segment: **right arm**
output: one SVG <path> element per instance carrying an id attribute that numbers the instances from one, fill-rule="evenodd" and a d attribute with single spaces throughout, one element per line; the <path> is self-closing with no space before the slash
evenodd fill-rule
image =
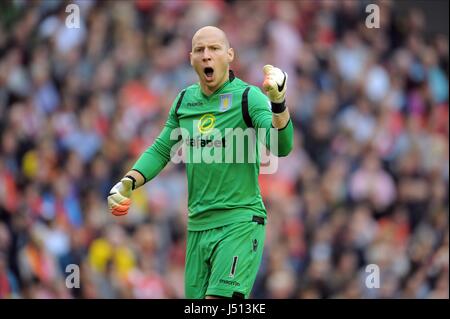
<path id="1" fill-rule="evenodd" d="M 170 110 L 168 118 L 163 129 L 152 145 L 145 151 L 141 155 L 135 163 L 130 171 L 126 175 L 133 176 L 136 180 L 135 188 L 139 187 L 151 180 L 165 167 L 170 160 L 171 156 L 171 149 L 177 141 L 170 138 L 172 131 L 179 128 L 179 123 L 175 112 L 175 108 L 173 105 Z M 176 100 L 178 101 L 179 96 Z"/>
<path id="2" fill-rule="evenodd" d="M 133 190 L 143 185 L 147 182 L 151 180 L 166 166 L 170 159 L 171 155 L 171 149 L 178 141 L 170 138 L 172 131 L 179 128 L 179 123 L 176 113 L 176 105 L 180 97 L 181 92 L 175 100 L 169 112 L 169 115 L 164 127 L 154 143 L 145 151 L 141 155 L 135 163 L 132 168 L 111 190 L 108 196 L 108 206 L 112 214 L 118 216 L 127 214 L 131 204 L 130 197 Z"/>

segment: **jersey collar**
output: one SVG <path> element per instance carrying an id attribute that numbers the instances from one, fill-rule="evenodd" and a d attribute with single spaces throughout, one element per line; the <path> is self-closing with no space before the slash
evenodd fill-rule
<path id="1" fill-rule="evenodd" d="M 234 72 L 230 69 L 229 72 L 229 82 L 232 82 L 235 78 Z"/>

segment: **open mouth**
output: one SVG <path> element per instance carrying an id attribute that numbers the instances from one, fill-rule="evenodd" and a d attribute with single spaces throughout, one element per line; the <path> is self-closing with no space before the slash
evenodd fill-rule
<path id="1" fill-rule="evenodd" d="M 207 80 L 211 81 L 213 77 L 214 69 L 210 67 L 206 67 L 205 69 L 204 67 L 204 73 Z"/>

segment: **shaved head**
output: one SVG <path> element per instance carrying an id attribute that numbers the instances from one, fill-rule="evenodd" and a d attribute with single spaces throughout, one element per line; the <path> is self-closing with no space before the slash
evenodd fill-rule
<path id="1" fill-rule="evenodd" d="M 234 58 L 234 50 L 230 46 L 226 35 L 224 31 L 214 26 L 205 26 L 198 30 L 194 35 L 192 39 L 192 50 L 190 53 L 190 62 L 199 77 L 200 83 L 202 90 L 206 95 L 210 95 L 228 80 L 229 76 L 229 66 Z"/>
<path id="2" fill-rule="evenodd" d="M 207 26 L 200 28 L 194 35 L 192 39 L 192 48 L 194 48 L 195 44 L 200 40 L 204 39 L 205 38 L 213 38 L 218 42 L 222 43 L 225 47 L 227 50 L 230 46 L 230 45 L 227 37 L 224 31 L 214 26 Z"/>

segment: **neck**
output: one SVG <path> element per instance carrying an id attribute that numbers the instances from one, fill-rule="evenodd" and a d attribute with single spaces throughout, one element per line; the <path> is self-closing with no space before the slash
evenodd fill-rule
<path id="1" fill-rule="evenodd" d="M 201 81 L 200 82 L 200 86 L 202 91 L 206 96 L 210 96 L 211 95 L 224 85 L 224 83 L 228 81 L 229 79 L 229 69 L 227 69 L 225 75 L 221 81 L 216 85 L 212 87 Z"/>

